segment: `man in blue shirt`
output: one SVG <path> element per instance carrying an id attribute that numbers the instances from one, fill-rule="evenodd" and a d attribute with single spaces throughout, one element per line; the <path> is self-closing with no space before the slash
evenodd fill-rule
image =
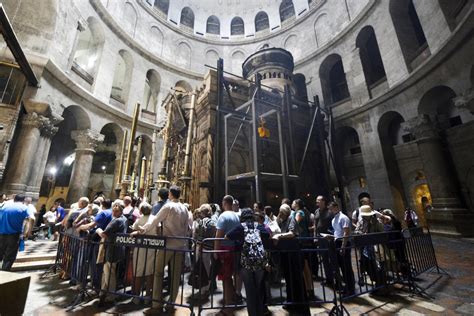
<path id="1" fill-rule="evenodd" d="M 56 201 L 54 204 L 56 212 L 56 222 L 59 223 L 64 219 L 65 215 L 65 210 L 61 205 L 59 201 Z"/>
<path id="2" fill-rule="evenodd" d="M 0 210 L 0 261 L 3 261 L 1 270 L 9 271 L 11 268 L 16 258 L 19 246 L 20 236 L 23 232 L 23 225 L 25 220 L 28 219 L 27 226 L 25 231 L 28 231 L 28 227 L 34 223 L 34 216 L 32 217 L 28 214 L 27 207 L 23 203 L 26 197 L 22 195 L 16 195 L 13 202 L 3 206 Z"/>
<path id="3" fill-rule="evenodd" d="M 237 292 L 239 292 L 241 282 L 238 280 L 236 251 L 233 241 L 225 240 L 216 240 L 214 245 L 215 253 L 214 252 L 215 259 L 221 261 L 221 268 L 218 274 L 219 280 L 223 280 L 224 294 L 224 301 L 226 305 L 234 304 L 236 299 L 240 299 L 236 293 L 236 286 L 238 286 Z M 235 228 L 240 225 L 240 220 L 237 214 L 232 208 L 234 200 L 233 196 L 227 195 L 223 198 L 222 204 L 223 210 L 218 219 L 216 227 L 216 238 L 223 238 Z M 226 252 L 216 252 L 223 249 Z M 236 284 L 234 286 L 233 276 Z M 221 311 L 225 314 L 225 310 Z"/>

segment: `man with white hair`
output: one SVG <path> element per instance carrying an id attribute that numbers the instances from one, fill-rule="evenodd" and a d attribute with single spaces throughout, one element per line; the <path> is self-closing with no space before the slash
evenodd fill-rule
<path id="1" fill-rule="evenodd" d="M 73 227 L 73 224 L 78 222 L 85 216 L 86 216 L 88 209 L 89 199 L 86 197 L 81 197 L 76 204 L 78 204 L 76 208 L 70 210 L 70 211 L 66 217 L 64 223 L 65 228 L 69 228 Z"/>

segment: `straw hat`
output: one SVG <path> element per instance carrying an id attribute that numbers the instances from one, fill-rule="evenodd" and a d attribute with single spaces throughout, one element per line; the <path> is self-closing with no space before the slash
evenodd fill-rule
<path id="1" fill-rule="evenodd" d="M 359 210 L 361 216 L 373 216 L 375 213 L 376 212 L 372 210 L 371 206 L 367 205 L 364 205 L 360 207 Z"/>

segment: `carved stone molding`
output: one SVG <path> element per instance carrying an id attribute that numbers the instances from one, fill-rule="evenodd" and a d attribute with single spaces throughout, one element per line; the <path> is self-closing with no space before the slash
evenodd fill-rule
<path id="1" fill-rule="evenodd" d="M 403 130 L 414 135 L 416 139 L 427 138 L 431 138 L 438 137 L 438 129 L 433 123 L 428 115 L 424 114 L 408 120 L 402 124 Z"/>
<path id="2" fill-rule="evenodd" d="M 94 153 L 99 143 L 101 143 L 104 139 L 104 135 L 92 130 L 88 129 L 86 130 L 76 130 L 71 132 L 71 137 L 76 143 L 76 151 L 88 151 Z"/>
<path id="3" fill-rule="evenodd" d="M 474 113 L 474 91 L 473 89 L 469 89 L 464 93 L 457 97 L 453 99 L 454 105 L 459 108 L 465 108 L 469 110 L 473 115 Z"/>
<path id="4" fill-rule="evenodd" d="M 42 136 L 47 138 L 52 139 L 56 133 L 57 133 L 59 128 L 54 125 L 49 119 L 45 119 L 41 127 L 41 134 Z"/>

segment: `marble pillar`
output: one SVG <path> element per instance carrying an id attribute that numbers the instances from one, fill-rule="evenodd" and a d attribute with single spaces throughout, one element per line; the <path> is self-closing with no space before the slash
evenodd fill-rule
<path id="1" fill-rule="evenodd" d="M 32 112 L 24 115 L 21 120 L 21 126 L 14 151 L 10 157 L 4 188 L 7 194 L 24 194 L 27 190 L 28 185 L 30 185 L 29 181 L 33 170 L 32 166 L 38 158 L 37 153 L 39 143 L 41 137 L 41 133 L 40 129 L 47 118 L 35 112 Z"/>
<path id="2" fill-rule="evenodd" d="M 57 117 L 53 116 L 53 117 L 43 119 L 40 129 L 40 136 L 36 153 L 36 158 L 33 162 L 31 166 L 30 176 L 28 181 L 28 185 L 26 191 L 26 195 L 31 196 L 35 202 L 39 197 L 39 193 L 41 184 L 47 163 L 52 139 L 58 130 L 57 124 L 64 119 L 61 117 Z"/>
<path id="3" fill-rule="evenodd" d="M 95 150 L 98 144 L 104 140 L 104 135 L 92 130 L 78 130 L 72 131 L 71 135 L 72 139 L 76 142 L 75 159 L 71 175 L 66 202 L 70 204 L 77 202 L 80 197 L 88 195 L 88 188 Z"/>
<path id="4" fill-rule="evenodd" d="M 469 234 L 473 227 L 465 224 L 469 219 L 469 211 L 463 207 L 460 197 L 456 180 L 456 171 L 449 168 L 449 163 L 447 149 L 444 148 L 438 129 L 432 122 L 428 115 L 421 115 L 402 124 L 403 128 L 415 136 L 424 171 L 430 190 L 432 198 L 433 209 L 430 213 L 426 214 L 430 228 L 433 232 L 438 233 L 457 236 Z"/>

